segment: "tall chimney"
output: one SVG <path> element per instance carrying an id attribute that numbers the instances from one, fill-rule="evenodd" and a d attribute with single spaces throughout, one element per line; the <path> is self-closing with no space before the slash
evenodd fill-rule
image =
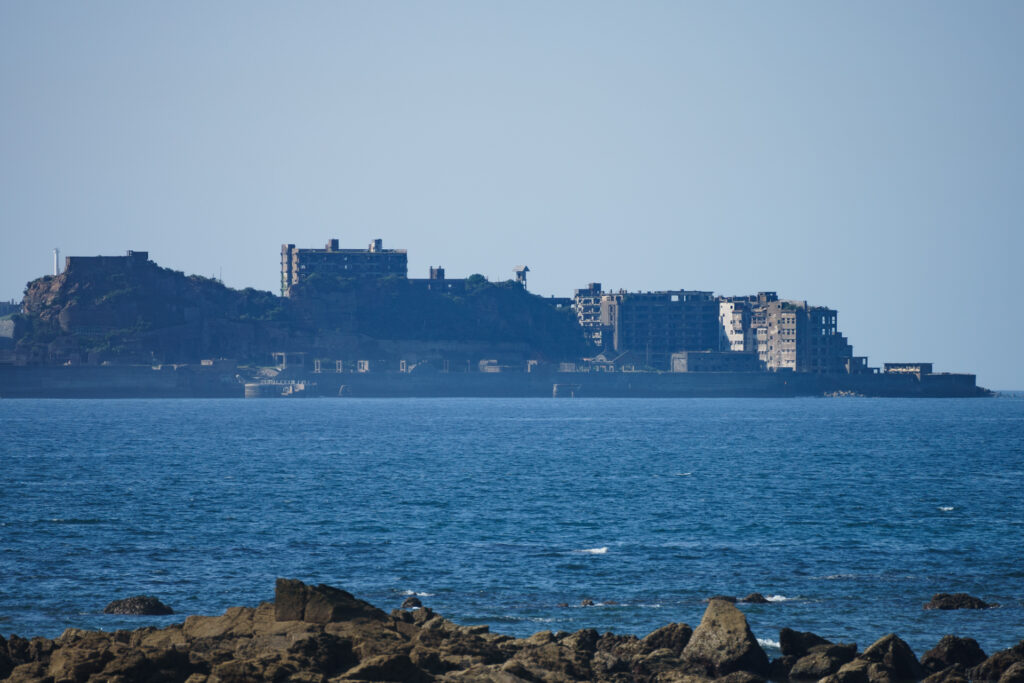
<path id="1" fill-rule="evenodd" d="M 59 260 L 60 252 L 59 248 L 54 248 L 53 253 L 53 275 L 56 276 L 60 275 L 60 271 Z"/>

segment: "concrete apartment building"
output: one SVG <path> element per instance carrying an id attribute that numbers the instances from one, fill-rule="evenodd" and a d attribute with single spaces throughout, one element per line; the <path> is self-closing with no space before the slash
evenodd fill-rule
<path id="1" fill-rule="evenodd" d="M 605 346 L 620 352 L 631 351 L 648 367 L 663 370 L 670 370 L 672 354 L 681 351 L 704 351 L 719 350 L 719 303 L 711 292 L 680 290 L 668 291 L 603 294 L 601 298 L 601 324 L 610 339 L 604 339 Z"/>
<path id="2" fill-rule="evenodd" d="M 324 249 L 308 249 L 296 248 L 294 244 L 282 244 L 281 275 L 281 296 L 290 296 L 292 287 L 303 282 L 312 275 L 352 278 L 379 278 L 389 276 L 407 277 L 407 250 L 383 249 L 381 239 L 376 239 L 365 249 L 339 249 L 339 239 L 330 239 Z"/>
<path id="3" fill-rule="evenodd" d="M 578 323 L 583 330 L 585 337 L 598 348 L 604 348 L 606 339 L 610 333 L 606 326 L 601 323 L 601 303 L 603 295 L 600 283 L 589 283 L 586 288 L 575 290 L 572 302 Z"/>
<path id="4" fill-rule="evenodd" d="M 852 349 L 845 336 L 837 331 L 837 311 L 824 307 L 808 306 L 806 302 L 774 300 L 756 306 L 753 317 L 756 333 L 757 355 L 768 371 L 792 370 L 798 372 L 823 373 L 848 373 L 857 370 L 858 364 L 853 360 Z"/>

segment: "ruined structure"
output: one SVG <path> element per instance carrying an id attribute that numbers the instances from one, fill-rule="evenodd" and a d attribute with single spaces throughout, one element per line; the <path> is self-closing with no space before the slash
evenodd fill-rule
<path id="1" fill-rule="evenodd" d="M 307 281 L 314 276 L 322 278 L 373 279 L 389 276 L 407 277 L 407 250 L 383 249 L 382 239 L 376 239 L 365 249 L 339 249 L 339 239 L 330 239 L 324 249 L 310 249 L 298 248 L 293 244 L 282 244 L 281 277 L 281 296 L 290 297 L 293 287 Z"/>

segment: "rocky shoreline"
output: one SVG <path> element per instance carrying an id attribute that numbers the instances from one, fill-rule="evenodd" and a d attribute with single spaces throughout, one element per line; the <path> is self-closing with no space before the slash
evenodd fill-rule
<path id="1" fill-rule="evenodd" d="M 778 637 L 782 656 L 771 661 L 750 630 L 744 614 L 728 600 L 712 598 L 696 630 L 683 623 L 668 624 L 641 638 L 583 629 L 574 633 L 542 631 L 524 639 L 491 633 L 487 626 L 460 626 L 421 606 L 387 613 L 341 590 L 324 585 L 310 586 L 295 580 L 277 579 L 274 603 L 230 608 L 220 617 L 188 616 L 184 622 L 163 628 L 147 627 L 131 631 L 100 632 L 69 629 L 56 639 L 0 637 L 0 679 L 11 681 L 88 682 L 182 681 L 189 683 L 238 683 L 252 681 L 294 681 L 323 683 L 337 681 L 496 681 L 505 683 L 582 681 L 692 683 L 757 683 L 761 681 L 822 681 L 826 683 L 895 683 L 899 681 L 1024 683 L 1024 639 L 1014 647 L 987 656 L 973 639 L 948 635 L 919 659 L 904 641 L 890 633 L 860 652 L 856 644 L 832 643 L 811 633 L 782 629 Z"/>

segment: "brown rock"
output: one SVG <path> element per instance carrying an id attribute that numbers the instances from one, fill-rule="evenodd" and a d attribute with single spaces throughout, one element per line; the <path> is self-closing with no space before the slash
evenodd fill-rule
<path id="1" fill-rule="evenodd" d="M 997 681 L 1018 662 L 1024 662 L 1024 639 L 1016 645 L 1010 648 L 996 652 L 990 656 L 983 662 L 967 670 L 968 676 L 973 681 Z"/>
<path id="2" fill-rule="evenodd" d="M 998 683 L 1024 683 L 1024 662 L 1021 661 L 1017 661 L 1006 670 L 1003 673 L 1000 677 Z"/>
<path id="3" fill-rule="evenodd" d="M 770 663 L 769 679 L 773 681 L 785 681 L 789 679 L 791 669 L 799 659 L 792 655 L 784 655 L 781 657 L 772 659 Z"/>
<path id="4" fill-rule="evenodd" d="M 423 606 L 422 601 L 413 594 L 405 599 L 401 605 L 401 609 L 408 609 L 419 608 Z"/>
<path id="5" fill-rule="evenodd" d="M 762 677 L 747 671 L 738 671 L 716 679 L 715 678 L 714 683 L 764 683 L 765 679 Z"/>
<path id="6" fill-rule="evenodd" d="M 53 678 L 47 675 L 47 666 L 37 661 L 16 665 L 6 680 L 6 683 L 30 683 L 53 682 Z"/>
<path id="7" fill-rule="evenodd" d="M 739 602 L 745 603 L 758 604 L 767 604 L 770 602 L 763 594 L 755 592 L 748 595 L 740 600 Z"/>
<path id="8" fill-rule="evenodd" d="M 805 656 L 811 647 L 831 644 L 830 641 L 810 632 L 800 632 L 787 628 L 780 629 L 779 642 L 781 651 L 784 656 L 789 655 L 799 658 Z"/>
<path id="9" fill-rule="evenodd" d="M 978 665 L 986 659 L 986 655 L 981 649 L 977 641 L 971 638 L 961 638 L 951 635 L 945 635 L 935 647 L 923 654 L 921 661 L 922 668 L 931 673 L 939 672 L 948 668 L 955 664 L 959 664 L 965 670 Z"/>
<path id="10" fill-rule="evenodd" d="M 943 610 L 966 609 L 985 609 L 999 606 L 995 604 L 990 604 L 978 598 L 965 593 L 956 593 L 952 594 L 944 593 L 936 593 L 929 602 L 924 604 L 924 609 L 928 610 L 935 609 Z"/>
<path id="11" fill-rule="evenodd" d="M 593 677 L 590 665 L 590 653 L 573 649 L 554 642 L 549 642 L 541 645 L 528 645 L 516 653 L 510 660 L 519 663 L 534 676 L 546 680 L 557 679 L 580 680 L 589 680 Z"/>
<path id="12" fill-rule="evenodd" d="M 922 683 L 968 683 L 965 670 L 960 664 L 954 664 L 923 679 Z"/>
<path id="13" fill-rule="evenodd" d="M 174 613 L 172 609 L 155 597 L 140 595 L 110 602 L 102 611 L 106 614 L 133 615 L 169 615 Z"/>
<path id="14" fill-rule="evenodd" d="M 838 672 L 842 666 L 852 661 L 856 655 L 856 645 L 830 644 L 826 645 L 818 645 L 811 648 L 808 654 L 796 661 L 789 673 L 790 678 L 796 680 L 818 680 Z"/>
<path id="15" fill-rule="evenodd" d="M 433 677 L 415 665 L 408 655 L 400 654 L 396 655 L 384 655 L 371 658 L 355 667 L 342 676 L 342 680 L 379 681 L 392 681 L 414 683 L 426 683 L 433 680 Z"/>
<path id="16" fill-rule="evenodd" d="M 703 666 L 710 676 L 721 677 L 736 671 L 746 671 L 767 677 L 770 668 L 768 658 L 756 640 L 748 625 L 744 614 L 731 603 L 721 600 L 711 600 L 700 623 L 682 652 L 682 658 L 688 662 Z"/>
<path id="17" fill-rule="evenodd" d="M 672 623 L 655 630 L 643 638 L 640 642 L 640 652 L 646 654 L 662 648 L 670 649 L 675 657 L 681 656 L 683 650 L 689 642 L 693 634 L 693 629 L 685 623 Z"/>
<path id="18" fill-rule="evenodd" d="M 888 634 L 871 645 L 861 654 L 860 658 L 866 661 L 879 664 L 890 672 L 892 680 L 899 681 L 919 681 L 924 677 L 925 673 L 913 652 L 908 645 L 894 634 Z"/>
<path id="19" fill-rule="evenodd" d="M 287 650 L 288 655 L 302 664 L 302 668 L 311 670 L 330 677 L 345 672 L 359 663 L 353 649 L 353 643 L 347 639 L 343 639 L 329 633 L 320 633 L 313 636 L 296 641 L 289 646 Z"/>
<path id="20" fill-rule="evenodd" d="M 321 584 L 316 586 L 308 586 L 300 581 L 280 578 L 276 581 L 275 596 L 275 620 L 280 621 L 303 621 L 323 624 L 362 618 L 366 619 L 383 620 L 388 617 L 384 612 L 342 590 Z"/>

